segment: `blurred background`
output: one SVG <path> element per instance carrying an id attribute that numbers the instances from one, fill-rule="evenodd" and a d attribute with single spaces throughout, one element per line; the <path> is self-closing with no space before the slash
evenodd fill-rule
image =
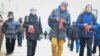
<path id="1" fill-rule="evenodd" d="M 39 15 L 41 18 L 42 25 L 44 32 L 45 30 L 49 31 L 50 29 L 48 25 L 48 18 L 52 11 L 54 9 L 58 7 L 62 1 L 64 1 L 68 2 L 69 6 L 68 5 L 68 9 L 71 15 L 71 22 L 76 21 L 77 18 L 79 14 L 83 11 L 85 6 L 88 4 L 92 4 L 93 6 L 93 13 L 95 13 L 95 15 L 96 15 L 98 19 L 98 23 L 100 23 L 100 7 L 99 3 L 100 5 L 100 0 L 0 0 L 0 13 L 3 17 L 4 21 L 5 20 L 7 19 L 7 15 L 8 11 L 13 11 L 14 13 L 15 19 L 18 20 L 20 16 L 21 17 L 23 18 L 26 16 L 24 15 L 29 15 L 31 7 L 32 8 L 36 8 L 37 10 L 38 17 Z M 36 51 L 36 56 L 51 56 L 51 50 L 50 45 L 51 47 L 50 42 L 51 41 L 46 40 L 44 41 L 43 39 L 42 41 L 38 43 L 37 52 Z M 14 54 L 12 55 L 15 56 L 25 56 L 26 54 L 26 40 L 24 40 L 23 47 L 24 48 L 20 48 L 16 47 L 16 50 Z M 70 52 L 68 48 L 67 49 L 67 44 L 66 42 L 64 48 L 64 52 L 63 56 L 70 56 L 72 54 L 76 56 L 77 56 L 79 55 L 74 52 Z M 2 50 L 3 53 L 0 53 L 0 56 L 6 56 L 4 55 L 6 51 L 5 50 L 5 41 L 4 43 L 5 39 L 3 42 L 3 48 L 2 46 L 3 50 L 2 48 L 3 52 Z"/>
<path id="2" fill-rule="evenodd" d="M 46 30 L 50 30 L 49 29 L 47 21 L 48 23 L 48 17 L 53 9 L 57 8 L 60 4 L 62 1 L 67 1 L 69 4 L 68 9 L 71 15 L 71 21 L 76 21 L 78 15 L 83 11 L 86 4 L 92 4 L 94 9 L 93 13 L 94 12 L 96 15 L 97 13 L 98 21 L 99 23 L 100 21 L 100 14 L 99 16 L 100 12 L 100 8 L 99 3 L 100 1 L 98 0 L 0 0 L 0 14 L 2 14 L 5 20 L 6 18 L 7 20 L 7 12 L 10 11 L 14 11 L 16 21 L 19 17 L 23 17 L 23 19 L 25 15 L 29 15 L 30 10 L 32 7 L 36 8 L 38 12 L 37 11 L 38 16 L 42 17 L 41 18 L 42 24 L 44 31 Z"/>

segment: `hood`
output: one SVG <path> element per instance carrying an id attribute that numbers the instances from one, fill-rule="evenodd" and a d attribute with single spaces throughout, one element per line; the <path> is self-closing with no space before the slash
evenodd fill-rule
<path id="1" fill-rule="evenodd" d="M 62 6 L 59 6 L 58 9 L 62 12 L 66 12 L 67 11 L 67 7 L 66 10 L 62 11 L 60 7 Z"/>

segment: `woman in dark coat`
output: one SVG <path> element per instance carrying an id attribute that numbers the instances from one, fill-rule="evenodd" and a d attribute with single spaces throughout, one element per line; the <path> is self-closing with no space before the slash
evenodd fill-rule
<path id="1" fill-rule="evenodd" d="M 2 32 L 3 20 L 2 16 L 0 14 L 0 52 L 1 50 L 3 39 L 3 33 Z"/>
<path id="2" fill-rule="evenodd" d="M 92 8 L 93 10 L 92 5 L 88 4 L 90 5 L 86 5 L 85 10 L 82 14 L 80 14 L 76 22 L 78 29 L 79 27 L 79 31 L 80 35 L 79 33 L 80 38 L 79 36 L 80 40 L 80 51 L 79 56 L 84 56 L 84 48 L 86 45 L 87 43 L 87 56 L 92 56 L 92 44 L 94 35 L 94 31 L 92 30 L 91 26 L 96 25 L 96 19 L 93 15 L 92 10 Z"/>
<path id="3" fill-rule="evenodd" d="M 33 8 L 29 11 L 31 12 L 29 16 L 25 18 L 24 25 L 23 25 L 26 30 L 26 34 L 27 44 L 27 56 L 35 56 L 35 54 L 37 43 L 37 39 L 38 41 L 40 39 L 40 35 L 43 34 L 42 29 L 41 22 L 40 21 L 40 17 L 39 19 L 36 13 L 35 14 L 36 10 L 36 9 Z"/>

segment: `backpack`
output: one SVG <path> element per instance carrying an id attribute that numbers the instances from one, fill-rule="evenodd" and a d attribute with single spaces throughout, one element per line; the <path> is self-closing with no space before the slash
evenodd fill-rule
<path id="1" fill-rule="evenodd" d="M 24 32 L 23 24 L 20 24 L 18 31 L 20 32 Z"/>

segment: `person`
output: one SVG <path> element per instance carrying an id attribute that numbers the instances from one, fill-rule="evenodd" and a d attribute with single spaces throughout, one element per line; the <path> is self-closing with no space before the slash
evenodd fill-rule
<path id="1" fill-rule="evenodd" d="M 6 55 L 9 55 L 13 53 L 15 45 L 16 36 L 17 36 L 18 27 L 18 23 L 15 19 L 14 21 L 14 15 L 12 11 L 9 11 L 8 13 L 8 17 L 9 19 L 5 21 L 2 28 L 2 32 L 5 34 L 6 40 L 6 51 L 7 51 Z"/>
<path id="2" fill-rule="evenodd" d="M 79 33 L 80 38 L 79 36 L 80 40 L 80 51 L 79 56 L 84 56 L 84 48 L 87 43 L 87 56 L 92 56 L 92 45 L 94 34 L 94 32 L 91 26 L 95 25 L 96 23 L 96 16 L 95 18 L 92 12 L 92 8 L 93 10 L 92 5 L 88 4 L 87 6 L 86 4 L 85 11 L 81 14 L 80 14 L 76 22 L 77 28 L 78 26 L 79 30 L 80 35 Z"/>
<path id="3" fill-rule="evenodd" d="M 99 56 L 100 56 L 100 24 L 98 24 L 94 26 L 93 27 L 96 33 L 94 40 L 94 44 L 93 51 L 92 51 L 94 55 L 96 52 L 96 48 L 99 47 Z"/>
<path id="4" fill-rule="evenodd" d="M 56 9 L 54 9 L 49 17 L 48 21 L 48 25 L 49 25 L 51 29 L 50 33 L 50 37 L 52 49 L 52 56 L 62 56 L 63 48 L 66 37 L 66 27 L 70 22 L 70 15 L 67 9 L 68 5 L 68 3 L 66 2 L 62 2 L 60 6 Z"/>
<path id="5" fill-rule="evenodd" d="M 76 53 L 78 53 L 79 49 L 79 37 L 78 39 L 79 30 L 76 26 L 76 22 L 73 22 L 73 24 L 71 28 L 71 36 L 70 40 L 71 38 L 70 50 L 71 51 L 73 51 L 74 43 L 74 39 L 76 42 Z"/>
<path id="6" fill-rule="evenodd" d="M 26 27 L 26 32 L 27 46 L 27 56 L 35 56 L 35 53 L 37 44 L 37 40 L 39 40 L 41 34 L 42 36 L 43 34 L 41 23 L 40 18 L 39 19 L 36 13 L 36 9 L 34 8 L 33 7 L 30 11 L 30 14 L 27 18 L 26 16 L 26 20 L 24 21 L 24 25 L 23 25 L 25 29 Z"/>
<path id="7" fill-rule="evenodd" d="M 48 34 L 46 30 L 44 33 L 45 39 L 46 39 Z"/>
<path id="8" fill-rule="evenodd" d="M 68 41 L 67 47 L 68 46 L 69 48 L 70 46 L 71 42 L 70 44 L 71 40 L 70 42 L 71 35 L 71 31 L 72 31 L 70 23 L 66 28 L 66 33 Z"/>
<path id="9" fill-rule="evenodd" d="M 22 47 L 20 46 L 22 46 L 22 42 L 24 35 L 23 37 L 24 33 L 23 22 L 22 18 L 19 18 L 18 23 L 19 21 L 19 26 L 17 36 L 18 36 L 17 40 L 18 38 L 18 46 Z"/>
<path id="10" fill-rule="evenodd" d="M 1 50 L 2 44 L 4 35 L 2 31 L 3 21 L 2 15 L 0 15 L 0 52 Z"/>
<path id="11" fill-rule="evenodd" d="M 72 32 L 71 25 L 70 25 L 66 27 L 66 33 L 68 41 L 68 42 L 67 46 L 70 47 L 71 41 L 70 42 L 71 34 L 71 30 Z"/>

